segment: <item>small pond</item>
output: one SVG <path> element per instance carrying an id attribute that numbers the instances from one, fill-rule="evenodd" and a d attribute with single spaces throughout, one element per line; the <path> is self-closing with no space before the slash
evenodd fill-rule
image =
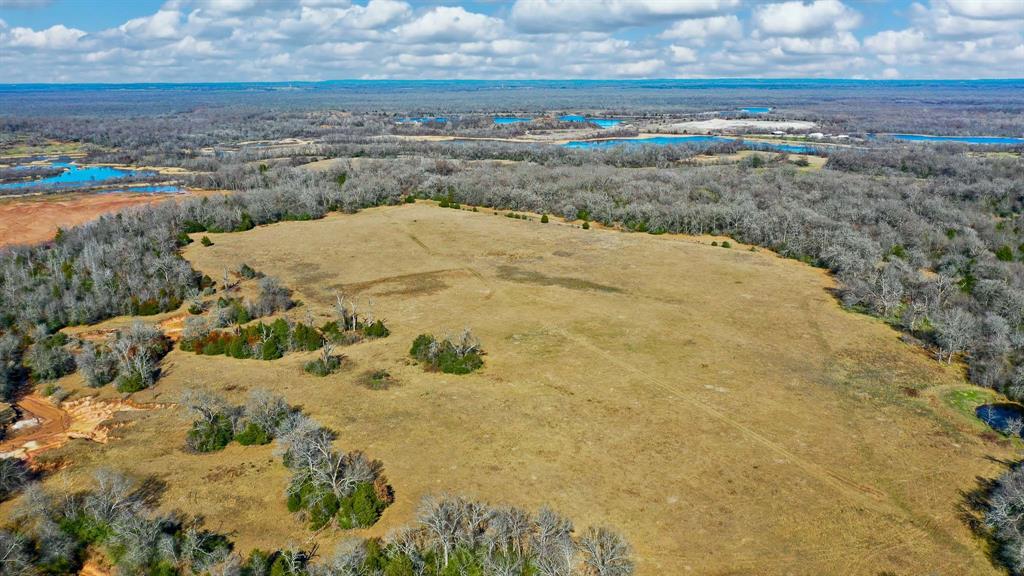
<path id="1" fill-rule="evenodd" d="M 767 114 L 771 112 L 772 108 L 770 107 L 745 107 L 737 109 L 741 112 L 748 114 Z"/>
<path id="2" fill-rule="evenodd" d="M 39 185 L 50 185 L 56 187 L 70 187 L 84 185 L 93 185 L 102 184 L 106 182 L 132 176 L 144 176 L 153 175 L 153 172 L 139 172 L 104 166 L 82 166 L 74 163 L 60 162 L 52 162 L 50 166 L 66 169 L 60 174 L 28 181 L 13 182 L 0 184 L 0 189 L 16 189 L 32 187 Z"/>
<path id="3" fill-rule="evenodd" d="M 899 140 L 919 142 L 950 142 L 968 144 L 991 145 L 1019 145 L 1024 144 L 1024 138 L 1000 137 L 973 136 L 967 137 L 926 135 L 905 134 L 889 134 L 885 135 Z"/>
<path id="4" fill-rule="evenodd" d="M 603 128 L 613 127 L 619 125 L 622 121 L 617 119 L 599 118 L 590 118 L 580 115 L 574 115 L 570 114 L 559 117 L 559 121 L 572 122 L 589 122 L 597 125 Z"/>
<path id="5" fill-rule="evenodd" d="M 994 404 L 985 404 L 977 407 L 975 411 L 977 417 L 994 429 L 1004 433 L 1008 431 L 1011 421 L 1018 419 L 1024 422 L 1024 406 L 1012 403 L 996 403 Z"/>
<path id="6" fill-rule="evenodd" d="M 526 123 L 532 121 L 532 118 L 520 117 L 495 117 L 492 121 L 496 124 L 502 125 L 522 123 Z"/>

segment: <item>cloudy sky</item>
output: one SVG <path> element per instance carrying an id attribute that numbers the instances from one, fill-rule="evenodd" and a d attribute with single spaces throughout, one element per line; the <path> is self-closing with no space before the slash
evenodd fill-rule
<path id="1" fill-rule="evenodd" d="M 743 0 L 524 0 L 508 1 L 298 0 L 0 0 L 0 82 L 90 82 L 310 80 L 367 78 L 689 78 L 712 77 L 983 78 L 1024 77 L 1024 0 L 899 0 L 887 1 L 799 0 L 778 2 Z"/>

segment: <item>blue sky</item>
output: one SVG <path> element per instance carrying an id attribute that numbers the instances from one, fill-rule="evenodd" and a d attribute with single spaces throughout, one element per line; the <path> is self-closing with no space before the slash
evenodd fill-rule
<path id="1" fill-rule="evenodd" d="M 550 0 L 409 2 L 393 0 L 0 0 L 0 82 L 84 82 L 310 80 L 357 78 L 638 78 L 779 77 L 896 78 L 1024 78 L 1024 0 L 905 0 L 891 1 L 795 0 Z"/>

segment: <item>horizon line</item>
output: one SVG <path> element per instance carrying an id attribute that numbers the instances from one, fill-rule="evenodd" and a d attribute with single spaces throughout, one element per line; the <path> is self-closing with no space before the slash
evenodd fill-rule
<path id="1" fill-rule="evenodd" d="M 319 84 L 335 82 L 520 82 L 549 82 L 572 81 L 605 82 L 640 82 L 663 81 L 683 82 L 690 81 L 837 81 L 864 82 L 975 82 L 1024 81 L 1023 77 L 964 78 L 868 78 L 846 77 L 717 77 L 695 78 L 580 78 L 576 77 L 558 78 L 421 78 L 338 78 L 318 80 L 247 80 L 225 81 L 196 80 L 190 81 L 79 81 L 57 82 L 0 82 L 0 86 L 61 86 L 84 85 L 110 86 L 127 85 L 148 85 L 231 84 Z"/>

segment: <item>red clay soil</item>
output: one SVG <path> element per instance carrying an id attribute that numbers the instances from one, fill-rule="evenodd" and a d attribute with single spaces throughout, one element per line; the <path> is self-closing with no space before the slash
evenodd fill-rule
<path id="1" fill-rule="evenodd" d="M 141 406 L 128 400 L 99 400 L 88 396 L 56 406 L 44 397 L 33 394 L 23 397 L 17 404 L 24 419 L 35 418 L 41 422 L 23 433 L 16 433 L 0 443 L 0 453 L 32 461 L 34 456 L 47 450 L 61 446 L 73 438 L 80 438 L 101 443 L 109 441 L 112 430 L 127 424 L 113 424 L 109 421 L 119 412 L 141 410 L 164 407 L 160 405 Z"/>
<path id="2" fill-rule="evenodd" d="M 4 453 L 18 450 L 33 442 L 31 452 L 51 447 L 61 439 L 66 438 L 65 432 L 71 427 L 71 417 L 68 413 L 44 398 L 33 394 L 23 397 L 17 404 L 24 418 L 37 418 L 41 423 L 22 434 L 17 434 L 0 442 L 0 453 Z"/>
<path id="3" fill-rule="evenodd" d="M 54 237 L 58 227 L 69 227 L 90 221 L 105 213 L 115 212 L 133 206 L 158 202 L 169 199 L 167 195 L 159 194 L 130 194 L 126 193 L 106 194 L 90 194 L 73 193 L 69 194 L 28 196 L 0 200 L 0 247 L 17 244 L 30 244 L 47 241 Z"/>

